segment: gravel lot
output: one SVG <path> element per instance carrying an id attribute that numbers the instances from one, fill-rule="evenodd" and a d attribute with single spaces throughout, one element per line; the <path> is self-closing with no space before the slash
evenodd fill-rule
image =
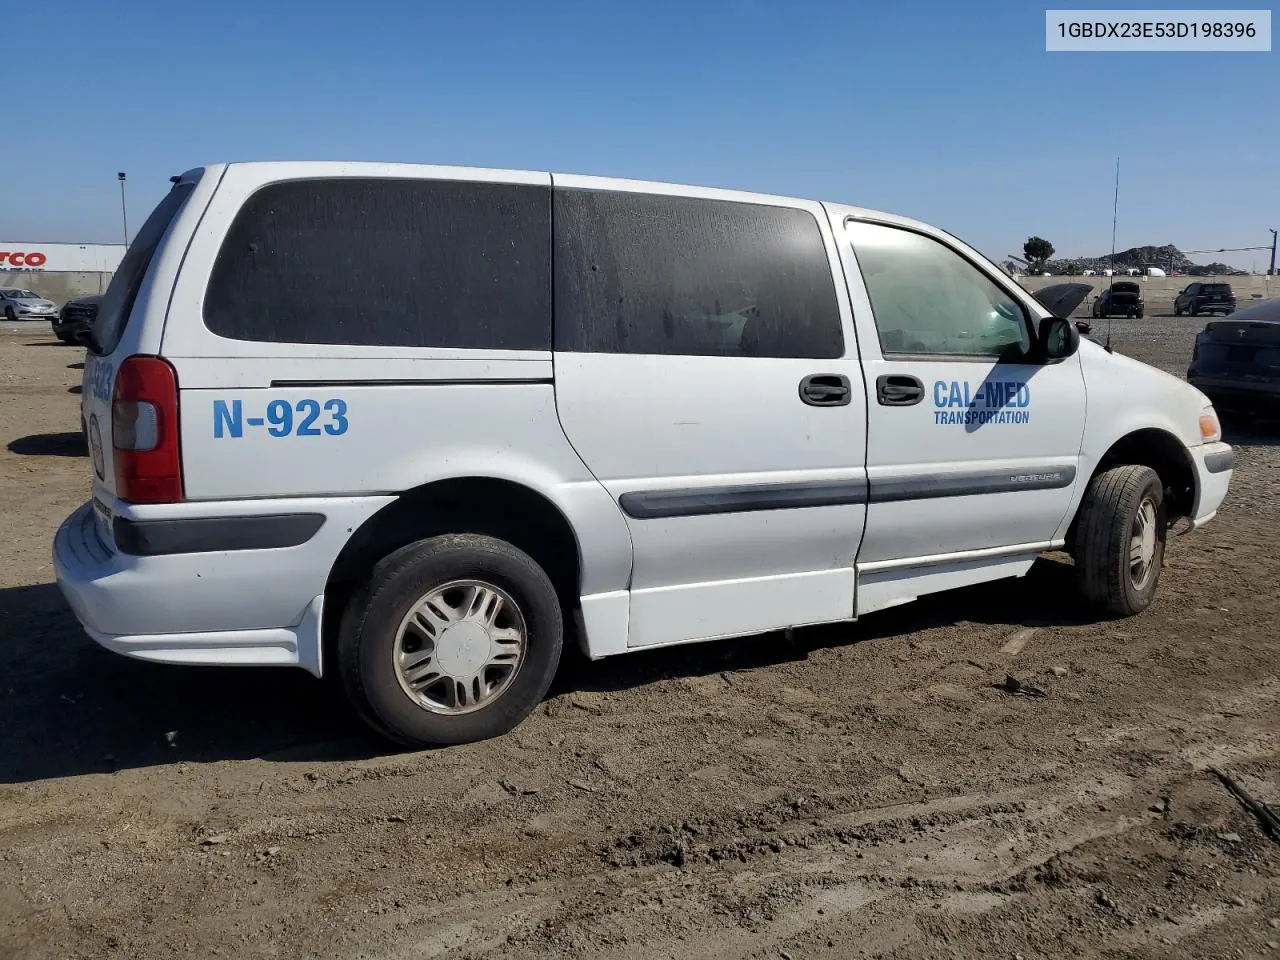
<path id="1" fill-rule="evenodd" d="M 58 522 L 86 497 L 89 469 L 77 428 L 78 350 L 56 346 L 41 323 L 38 333 L 0 334 L 0 947 L 1 958 L 230 956 L 355 958 L 504 957 L 1119 957 L 1184 958 L 1280 956 L 1280 848 L 1205 769 L 1223 765 L 1257 796 L 1280 807 L 1280 683 L 1278 675 L 1280 428 L 1234 426 L 1239 459 L 1231 494 L 1219 518 L 1197 534 L 1172 540 L 1157 603 L 1135 619 L 1103 623 L 1075 603 L 1069 559 L 1047 556 L 1027 578 L 948 594 L 849 624 L 641 654 L 596 664 L 570 658 L 546 703 L 510 737 L 466 747 L 397 755 L 364 735 L 328 686 L 298 671 L 179 668 L 138 663 L 103 652 L 83 636 L 52 583 L 49 546 Z M 1116 349 L 1182 374 L 1199 320 L 1113 321 Z M 1007 673 L 1045 688 L 1049 696 L 1033 700 L 997 690 Z"/>

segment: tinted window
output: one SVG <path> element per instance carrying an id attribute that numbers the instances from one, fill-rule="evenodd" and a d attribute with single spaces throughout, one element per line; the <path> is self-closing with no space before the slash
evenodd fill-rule
<path id="1" fill-rule="evenodd" d="M 847 227 L 870 298 L 883 354 L 966 356 L 1015 360 L 1024 356 L 1031 348 L 1030 329 L 1022 306 L 958 253 L 934 239 L 907 230 L 868 223 L 850 222 Z"/>
<path id="2" fill-rule="evenodd" d="M 1230 285 L 1225 283 L 1211 283 L 1203 285 L 1202 292 L 1207 293 L 1229 293 L 1231 289 Z"/>
<path id="3" fill-rule="evenodd" d="M 557 189 L 555 203 L 556 349 L 581 352 L 834 358 L 843 355 L 843 339 L 832 274 L 816 219 L 806 211 L 791 208 L 622 192 Z"/>
<path id="4" fill-rule="evenodd" d="M 165 232 L 194 189 L 194 183 L 180 183 L 175 185 L 156 207 L 132 240 L 104 295 L 92 334 L 91 349 L 102 354 L 109 354 L 115 349 L 125 329 L 136 297 L 151 261 Z"/>
<path id="5" fill-rule="evenodd" d="M 344 178 L 282 182 L 265 187 L 250 197 L 236 217 L 218 255 L 204 302 L 204 322 L 213 333 L 234 339 L 277 342 L 491 349 L 550 349 L 550 189 L 545 187 L 447 181 Z"/>

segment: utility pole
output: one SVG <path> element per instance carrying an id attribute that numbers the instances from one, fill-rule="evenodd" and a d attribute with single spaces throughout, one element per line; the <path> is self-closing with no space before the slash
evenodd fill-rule
<path id="1" fill-rule="evenodd" d="M 1268 273 L 1269 277 L 1276 275 L 1277 232 L 1277 229 L 1269 229 L 1273 236 L 1273 241 L 1271 247 L 1271 252 L 1270 267 Z"/>
<path id="2" fill-rule="evenodd" d="M 117 172 L 117 178 L 120 186 L 124 240 L 127 249 L 129 242 L 129 235 L 127 223 L 127 211 L 125 197 L 125 190 L 126 172 Z"/>

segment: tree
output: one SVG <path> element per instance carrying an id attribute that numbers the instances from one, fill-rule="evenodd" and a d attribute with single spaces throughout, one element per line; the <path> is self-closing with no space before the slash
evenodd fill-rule
<path id="1" fill-rule="evenodd" d="M 1074 261 L 1069 261 L 1063 269 L 1063 274 L 1067 276 L 1078 276 L 1082 274 L 1082 269 L 1078 262 Z"/>
<path id="2" fill-rule="evenodd" d="M 1024 254 L 1029 264 L 1029 272 L 1038 273 L 1043 271 L 1045 262 L 1053 255 L 1055 249 L 1049 241 L 1033 235 L 1023 245 Z"/>

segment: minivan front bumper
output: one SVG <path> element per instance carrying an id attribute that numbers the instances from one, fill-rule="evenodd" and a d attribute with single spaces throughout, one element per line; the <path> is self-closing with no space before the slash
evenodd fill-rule
<path id="1" fill-rule="evenodd" d="M 296 665 L 321 674 L 320 625 L 325 584 L 336 557 L 354 530 L 394 497 L 371 497 L 242 501 L 138 506 L 117 501 L 108 507 L 117 529 L 128 529 L 135 542 L 118 545 L 110 531 L 96 516 L 92 502 L 83 505 L 64 521 L 54 540 L 53 559 L 58 585 L 86 632 L 105 648 L 137 658 L 174 663 Z M 247 519 L 319 515 L 324 519 L 307 539 L 289 546 L 263 547 L 252 540 L 209 539 L 210 528 L 244 532 Z M 173 547 L 200 552 L 173 552 Z M 142 553 L 126 553 L 121 545 Z"/>
<path id="2" fill-rule="evenodd" d="M 1226 496 L 1234 466 L 1235 455 L 1232 446 L 1222 442 L 1212 442 L 1189 448 L 1197 476 L 1196 480 L 1197 496 L 1192 518 L 1194 527 L 1198 528 L 1213 519 Z"/>

